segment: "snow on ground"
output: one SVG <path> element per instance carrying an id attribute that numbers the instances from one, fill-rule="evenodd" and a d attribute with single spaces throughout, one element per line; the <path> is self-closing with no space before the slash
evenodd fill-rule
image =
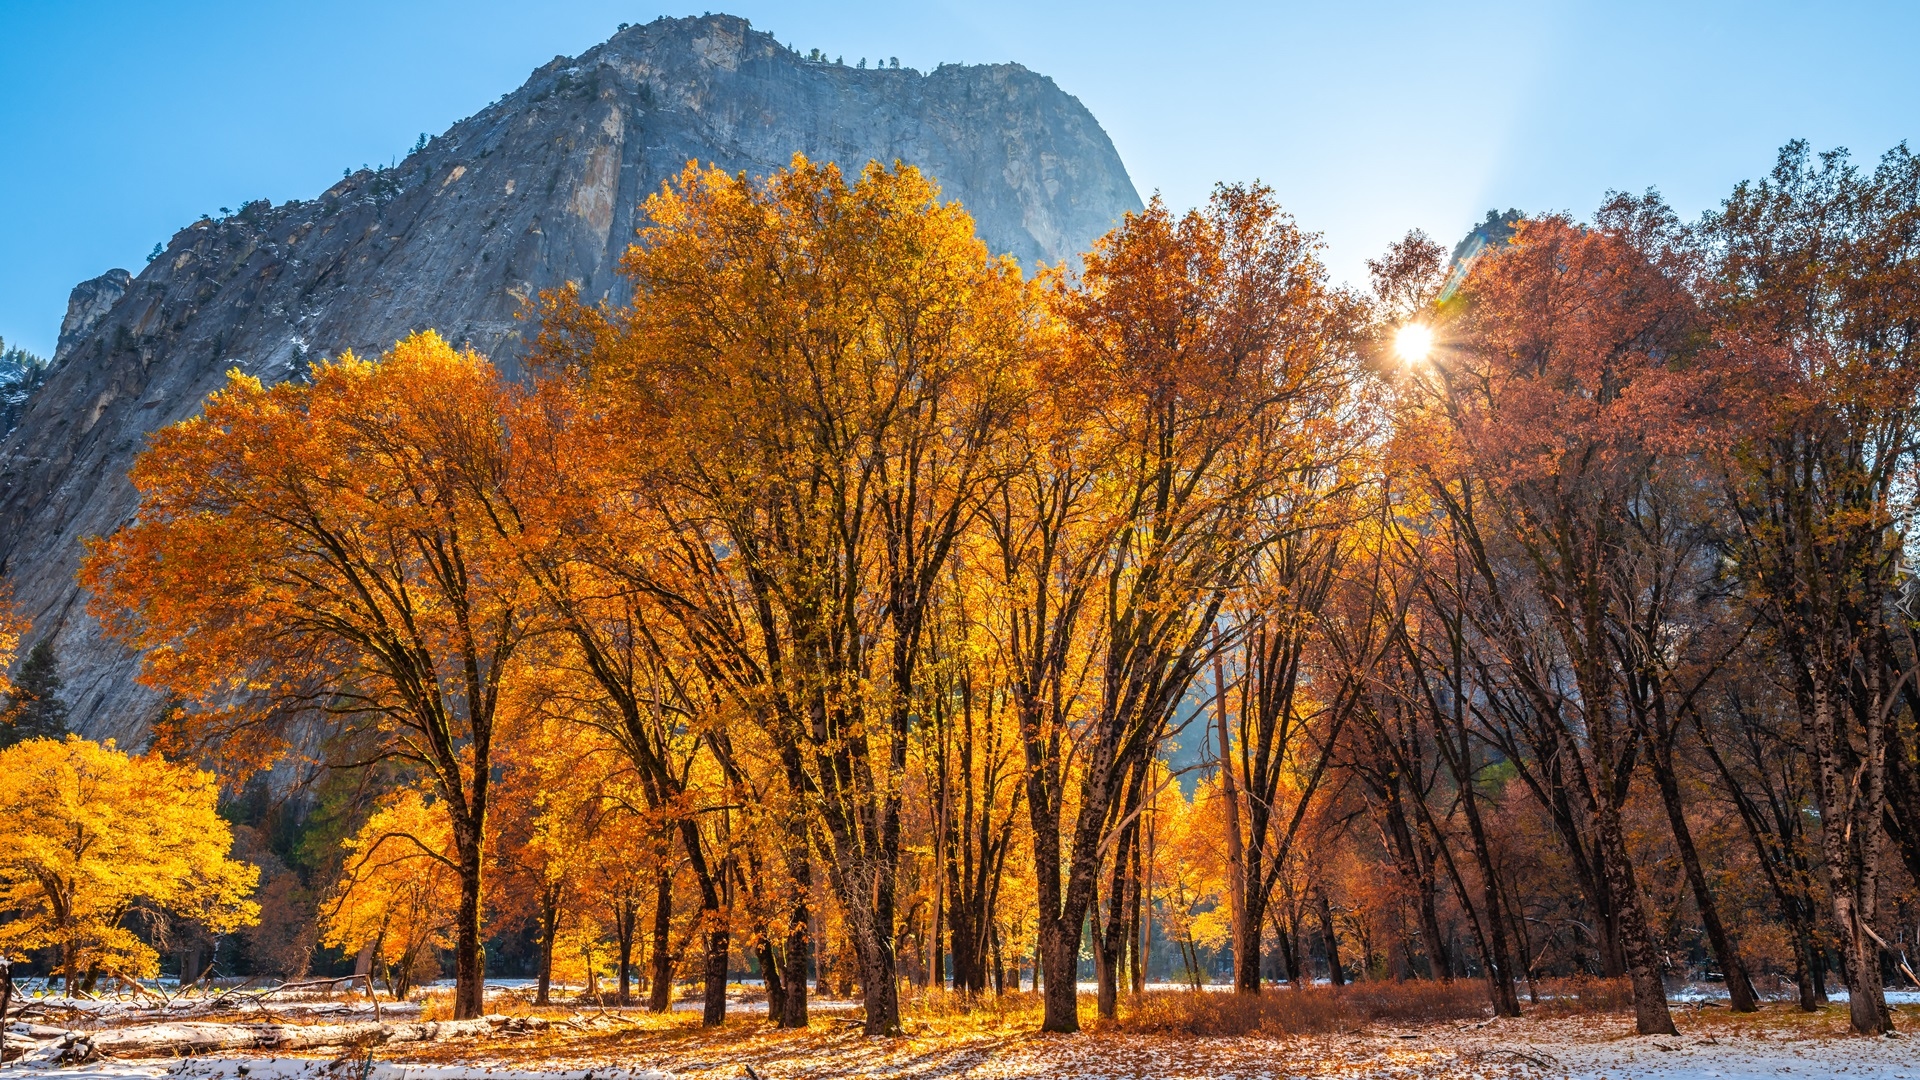
<path id="1" fill-rule="evenodd" d="M 461 1066 L 410 1065 L 360 1060 L 198 1058 L 172 1061 L 101 1062 L 83 1066 L 61 1067 L 35 1064 L 22 1067 L 6 1066 L 0 1075 L 9 1078 L 105 1078 L 109 1080 L 159 1078 L 179 1078 L 183 1080 L 469 1080 L 673 1080 L 667 1073 L 614 1069 L 557 1071 L 532 1071 Z"/>

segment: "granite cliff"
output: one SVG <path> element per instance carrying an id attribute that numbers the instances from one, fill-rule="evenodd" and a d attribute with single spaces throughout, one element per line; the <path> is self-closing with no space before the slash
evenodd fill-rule
<path id="1" fill-rule="evenodd" d="M 136 278 L 119 269 L 75 288 L 53 369 L 0 447 L 0 572 L 33 625 L 29 642 L 53 634 L 76 730 L 137 742 L 159 703 L 134 681 L 138 659 L 102 636 L 73 580 L 84 538 L 114 531 L 137 509 L 126 471 L 149 431 L 191 415 L 235 366 L 269 381 L 292 377 L 317 358 L 348 350 L 373 353 L 414 329 L 433 327 L 512 366 L 527 328 L 516 316 L 538 290 L 575 280 L 588 296 L 618 295 L 616 260 L 634 235 L 640 203 L 691 158 L 759 175 L 784 165 L 795 152 L 855 169 L 870 159 L 918 164 L 971 211 L 988 246 L 1028 261 L 1070 259 L 1140 201 L 1111 143 L 1089 111 L 1050 80 L 1014 64 L 910 69 L 861 69 L 804 58 L 734 16 L 708 16 L 633 26 L 576 58 L 555 58 L 513 92 L 420 147 L 394 168 L 353 173 L 312 201 L 248 204 L 233 216 L 188 225 Z"/>

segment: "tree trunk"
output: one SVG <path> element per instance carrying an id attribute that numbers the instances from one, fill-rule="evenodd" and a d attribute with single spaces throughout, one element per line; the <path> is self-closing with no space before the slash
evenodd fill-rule
<path id="1" fill-rule="evenodd" d="M 863 1002 L 865 1009 L 864 1033 L 868 1035 L 894 1036 L 901 1035 L 896 960 L 890 936 L 873 925 L 873 913 L 867 913 L 864 926 L 856 926 L 856 949 L 861 969 Z"/>
<path id="2" fill-rule="evenodd" d="M 771 939 L 767 938 L 761 941 L 756 950 L 766 991 L 769 1016 L 784 1028 L 786 984 L 781 974 Z"/>
<path id="3" fill-rule="evenodd" d="M 787 1029 L 805 1029 L 809 1023 L 808 1000 L 808 968 L 811 950 L 810 917 L 807 907 L 805 888 L 801 888 L 791 923 L 791 927 L 784 951 L 785 966 L 781 971 L 785 993 L 776 1026 Z"/>
<path id="4" fill-rule="evenodd" d="M 1687 823 L 1672 759 L 1672 749 L 1655 744 L 1653 758 L 1653 770 L 1679 854 L 1712 948 L 1724 971 L 1732 1011 L 1742 1013 L 1757 1012 L 1756 996 L 1734 941 L 1722 922 Z"/>
<path id="5" fill-rule="evenodd" d="M 1234 984 L 1236 993 L 1259 995 L 1261 989 L 1259 941 L 1260 929 L 1259 914 L 1252 909 L 1259 903 L 1251 894 L 1260 891 L 1258 881 L 1250 882 L 1247 852 L 1242 828 L 1238 790 L 1232 756 L 1220 632 L 1217 623 L 1214 629 L 1214 651 L 1212 666 L 1216 695 L 1215 704 L 1221 796 L 1225 800 L 1227 871 L 1231 932 L 1234 945 Z M 1256 863 L 1252 873 L 1259 875 L 1262 870 Z M 1252 944 L 1251 952 L 1246 950 L 1249 940 Z"/>
<path id="6" fill-rule="evenodd" d="M 1246 891 L 1234 930 L 1234 991 L 1239 994 L 1259 995 L 1262 991 L 1261 948 L 1263 921 L 1267 913 L 1266 898 L 1257 887 Z"/>
<path id="7" fill-rule="evenodd" d="M 1079 1031 L 1077 1011 L 1077 973 L 1081 919 L 1049 918 L 1043 906 L 1038 949 L 1043 985 L 1043 1032 L 1072 1033 Z"/>
<path id="8" fill-rule="evenodd" d="M 1346 981 L 1338 950 L 1338 934 L 1327 893 L 1323 889 L 1318 891 L 1318 904 L 1325 955 L 1329 971 L 1330 983 L 1334 986 L 1344 986 Z"/>
<path id="9" fill-rule="evenodd" d="M 1677 1034 L 1666 999 L 1664 983 L 1640 901 L 1631 864 L 1628 859 L 1618 810 L 1603 791 L 1598 812 L 1600 831 L 1600 855 L 1606 880 L 1620 928 L 1619 941 L 1626 958 L 1631 981 L 1637 1032 L 1641 1034 Z"/>
<path id="10" fill-rule="evenodd" d="M 672 899 L 672 882 L 670 874 L 663 870 L 658 874 L 656 884 L 656 901 L 652 933 L 653 962 L 650 988 L 649 1011 L 663 1013 L 669 1009 L 673 967 L 670 942 Z"/>
<path id="11" fill-rule="evenodd" d="M 635 943 L 637 916 L 637 906 L 630 893 L 621 897 L 615 907 L 618 954 L 618 1003 L 622 1008 L 631 1005 L 631 992 L 633 948 Z"/>
<path id="12" fill-rule="evenodd" d="M 1872 915 L 1883 814 L 1880 806 L 1860 806 L 1882 791 L 1874 776 L 1875 763 L 1870 760 L 1850 768 L 1851 747 L 1841 695 L 1822 682 L 1815 686 L 1810 732 L 1811 752 L 1819 775 L 1822 844 L 1834 921 L 1840 933 L 1848 983 L 1850 1024 L 1857 1034 L 1882 1035 L 1892 1030 L 1892 1017 L 1885 1000 L 1878 953 L 1867 924 Z"/>
<path id="13" fill-rule="evenodd" d="M 1129 933 L 1127 922 L 1128 904 L 1128 868 L 1131 851 L 1138 838 L 1138 818 L 1136 814 L 1144 787 L 1146 770 L 1137 770 L 1121 810 L 1123 824 L 1119 832 L 1110 883 L 1105 930 L 1098 925 L 1100 912 L 1097 900 L 1091 905 L 1094 918 L 1097 986 L 1097 1015 L 1102 1019 L 1117 1020 L 1117 998 L 1124 942 Z"/>
<path id="14" fill-rule="evenodd" d="M 726 989 L 730 946 L 728 930 L 723 926 L 708 928 L 703 971 L 704 981 L 703 1026 L 719 1026 L 724 1023 L 726 1012 Z"/>
<path id="15" fill-rule="evenodd" d="M 471 836 L 462 835 L 470 831 L 455 825 L 459 862 L 460 891 L 455 940 L 455 965 L 454 1020 L 474 1019 L 484 1014 L 484 961 L 480 931 L 482 883 L 481 842 L 477 827 Z"/>
<path id="16" fill-rule="evenodd" d="M 550 990 L 554 948 L 558 916 L 558 902 L 551 890 L 543 890 L 540 915 L 541 943 L 535 1005 L 545 1006 L 550 1004 Z"/>
<path id="17" fill-rule="evenodd" d="M 1476 859 L 1482 876 L 1482 889 L 1491 955 L 1486 958 L 1490 968 L 1488 973 L 1494 1010 L 1497 1016 L 1516 1017 L 1521 1015 L 1511 961 L 1511 952 L 1491 849 L 1470 782 L 1462 800 Z"/>

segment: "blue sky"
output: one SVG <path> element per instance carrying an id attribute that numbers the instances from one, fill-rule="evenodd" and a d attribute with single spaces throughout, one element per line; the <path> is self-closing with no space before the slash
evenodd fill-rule
<path id="1" fill-rule="evenodd" d="M 1764 172 L 1781 143 L 1797 136 L 1871 160 L 1902 139 L 1920 139 L 1920 66 L 1910 51 L 1920 29 L 1920 3 L 1255 3 L 1017 2 L 817 3 L 734 0 L 724 7 L 796 46 L 846 58 L 897 56 L 908 66 L 1015 60 L 1050 76 L 1089 106 L 1113 138 L 1138 188 L 1182 206 L 1201 200 L 1215 180 L 1263 179 L 1305 226 L 1323 233 L 1335 277 L 1361 281 L 1365 259 L 1413 226 L 1451 243 L 1489 208 L 1592 210 L 1606 190 L 1657 187 L 1688 217 L 1715 204 L 1737 180 Z M 422 132 L 436 133 L 514 87 L 556 54 L 578 54 L 626 23 L 706 10 L 626 1 L 332 0 L 326 4 L 0 0 L 0 338 L 50 354 L 70 286 L 116 265 L 139 271 L 147 251 L 199 215 L 254 198 L 311 198 L 350 168 L 400 157 Z"/>

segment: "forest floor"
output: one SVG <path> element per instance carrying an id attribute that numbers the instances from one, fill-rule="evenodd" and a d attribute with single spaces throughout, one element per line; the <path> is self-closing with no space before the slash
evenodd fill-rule
<path id="1" fill-rule="evenodd" d="M 1045 1077 L 1279 1080 L 1283 1077 L 1392 1078 L 1396 1080 L 1491 1080 L 1496 1077 L 1589 1079 L 1744 1080 L 1843 1077 L 1852 1080 L 1920 1080 L 1920 1005 L 1896 1006 L 1896 1024 L 1908 1034 L 1880 1040 L 1848 1037 L 1844 1004 L 1808 1015 L 1781 1003 L 1744 1017 L 1710 1005 L 1675 1004 L 1678 1037 L 1635 1038 L 1627 1013 L 1605 1012 L 1506 1020 L 1378 1021 L 1336 1033 L 1203 1036 L 1181 1032 L 1128 1030 L 1128 1018 L 1072 1036 L 1040 1035 L 1032 994 L 967 1013 L 950 1008 L 911 1010 L 905 1038 L 883 1039 L 860 1035 L 852 1007 L 824 1005 L 805 1032 L 776 1031 L 761 1016 L 735 1014 L 721 1029 L 706 1029 L 689 1013 L 539 1010 L 559 1023 L 538 1033 L 381 1047 L 371 1055 L 215 1056 L 165 1061 L 102 1061 L 76 1067 L 17 1062 L 0 1069 L 0 1080 L 29 1076 L 177 1077 L 201 1080 L 528 1080 L 665 1080 L 742 1080 L 751 1074 L 765 1080 L 835 1080 L 870 1077 L 986 1080 Z"/>

